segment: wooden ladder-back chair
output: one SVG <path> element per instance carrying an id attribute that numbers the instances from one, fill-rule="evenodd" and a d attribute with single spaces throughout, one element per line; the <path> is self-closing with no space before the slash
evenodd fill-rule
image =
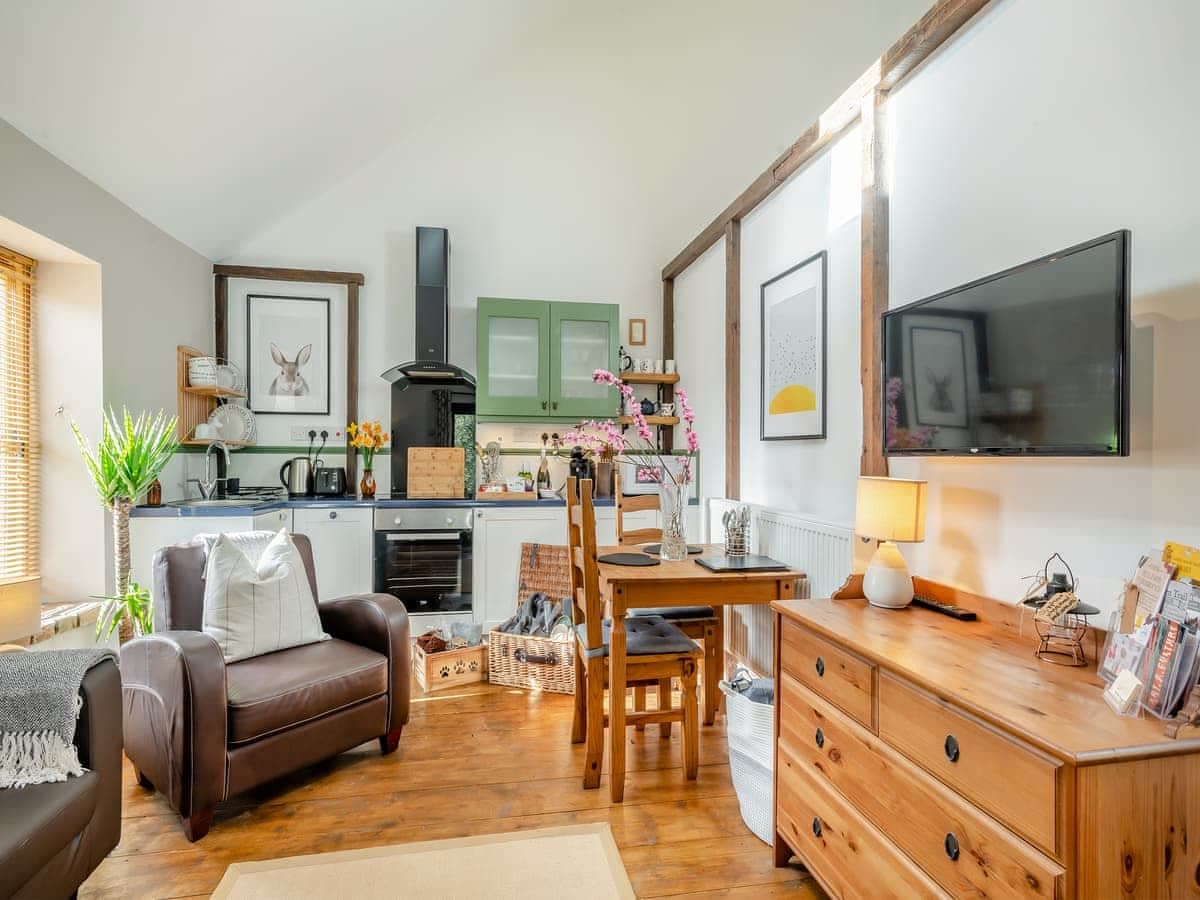
<path id="1" fill-rule="evenodd" d="M 706 726 L 713 724 L 721 702 L 719 683 L 724 676 L 724 611 L 706 606 L 688 606 L 630 610 L 630 616 L 660 615 L 693 639 L 702 641 L 705 653 L 703 672 L 703 721 Z M 625 513 L 660 509 L 660 499 L 657 492 L 644 495 L 624 495 L 619 470 L 615 477 L 615 495 L 617 539 L 621 545 L 660 543 L 662 539 L 662 528 L 645 528 L 626 530 L 624 519 Z M 634 688 L 635 710 L 646 709 L 645 688 Z M 669 722 L 661 725 L 661 735 L 669 738 L 671 726 Z M 666 702 L 661 691 L 671 689 L 669 684 L 660 687 L 660 707 Z"/>
<path id="2" fill-rule="evenodd" d="M 572 743 L 586 742 L 586 762 L 582 786 L 587 789 L 600 787 L 606 724 L 609 729 L 610 757 L 610 790 L 612 802 L 622 802 L 625 777 L 625 730 L 628 725 L 682 721 L 682 754 L 685 779 L 694 780 L 698 773 L 698 720 L 697 667 L 703 653 L 694 641 L 660 617 L 626 617 L 624 630 L 612 635 L 604 618 L 604 603 L 600 594 L 595 522 L 591 480 L 568 479 L 566 488 L 573 616 L 576 629 L 576 680 Z M 682 685 L 681 709 L 664 708 L 654 712 L 625 711 L 626 689 L 631 686 L 656 685 L 677 677 Z M 610 642 L 625 646 L 624 667 L 610 666 Z M 609 694 L 609 714 L 604 713 L 605 689 Z"/>

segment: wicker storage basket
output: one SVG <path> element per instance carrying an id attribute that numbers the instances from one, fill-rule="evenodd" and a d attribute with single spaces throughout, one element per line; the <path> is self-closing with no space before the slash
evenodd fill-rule
<path id="1" fill-rule="evenodd" d="M 572 695 L 575 689 L 574 634 L 563 640 L 509 634 L 494 630 L 488 634 L 488 676 L 491 683 Z M 521 559 L 517 590 L 517 608 L 530 595 L 539 591 L 554 599 L 566 599 L 571 595 L 568 547 L 562 546 L 524 543 L 521 548 Z"/>

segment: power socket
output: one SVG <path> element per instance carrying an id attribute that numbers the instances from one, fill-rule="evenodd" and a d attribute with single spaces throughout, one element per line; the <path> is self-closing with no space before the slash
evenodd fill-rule
<path id="1" fill-rule="evenodd" d="M 328 443 L 337 443 L 343 441 L 345 437 L 344 429 L 336 428 L 326 425 L 294 425 L 290 427 L 289 438 L 292 443 L 308 445 L 309 437 L 309 432 L 313 431 L 316 435 L 315 442 L 319 445 L 322 435 L 326 435 Z"/>

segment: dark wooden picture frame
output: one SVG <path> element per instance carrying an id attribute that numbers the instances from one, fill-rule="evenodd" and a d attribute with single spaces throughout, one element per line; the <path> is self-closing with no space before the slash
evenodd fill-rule
<path id="1" fill-rule="evenodd" d="M 762 283 L 760 289 L 760 441 L 822 440 L 827 438 L 828 314 L 828 251 L 822 250 Z M 815 264 L 819 267 L 819 293 L 818 306 L 820 313 L 817 368 L 820 383 L 816 398 L 819 416 L 819 428 L 811 432 L 788 434 L 767 434 L 768 405 L 770 401 L 768 394 L 768 319 L 767 290 Z"/>
<path id="2" fill-rule="evenodd" d="M 336 285 L 344 285 L 347 297 L 346 362 L 346 422 L 358 420 L 359 312 L 359 288 L 366 282 L 362 273 L 237 265 L 214 264 L 214 332 L 216 355 L 221 358 L 228 358 L 228 282 L 229 278 Z M 356 453 L 347 451 L 345 464 L 348 483 L 355 484 L 358 458 Z"/>

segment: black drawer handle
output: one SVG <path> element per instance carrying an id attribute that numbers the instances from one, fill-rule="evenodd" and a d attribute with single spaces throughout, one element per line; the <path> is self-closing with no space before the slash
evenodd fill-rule
<path id="1" fill-rule="evenodd" d="M 332 519 L 336 519 L 337 517 L 337 512 L 335 511 L 330 511 L 329 514 L 329 518 Z"/>
<path id="2" fill-rule="evenodd" d="M 819 817 L 814 817 L 811 826 L 813 835 L 819 839 L 822 835 L 822 825 Z"/>
<path id="3" fill-rule="evenodd" d="M 957 861 L 960 854 L 960 846 L 958 840 L 952 832 L 946 835 L 944 842 L 944 847 L 946 854 L 950 860 Z"/>
<path id="4" fill-rule="evenodd" d="M 825 737 L 822 729 L 818 727 L 815 733 L 815 741 L 818 748 L 823 748 Z"/>
<path id="5" fill-rule="evenodd" d="M 944 749 L 945 755 L 949 762 L 956 763 L 960 757 L 960 749 L 959 744 L 954 735 L 948 734 L 945 739 L 944 744 Z"/>
<path id="6" fill-rule="evenodd" d="M 825 665 L 823 657 L 818 656 L 815 663 L 815 669 L 819 677 L 823 677 L 825 670 Z"/>

